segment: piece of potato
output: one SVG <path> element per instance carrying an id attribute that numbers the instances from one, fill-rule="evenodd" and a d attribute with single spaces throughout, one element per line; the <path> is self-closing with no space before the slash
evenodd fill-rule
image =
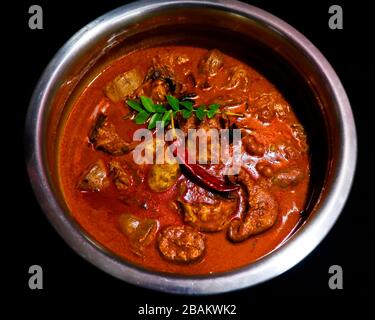
<path id="1" fill-rule="evenodd" d="M 138 255 L 142 255 L 144 248 L 148 246 L 154 239 L 156 235 L 158 227 L 158 222 L 154 219 L 145 218 L 143 219 L 131 214 L 125 214 L 120 215 L 119 222 L 121 230 L 128 238 L 132 249 L 134 253 Z"/>
<path id="2" fill-rule="evenodd" d="M 77 184 L 77 188 L 82 191 L 98 192 L 102 189 L 108 185 L 107 176 L 105 165 L 102 160 L 98 160 L 98 161 L 90 165 L 88 169 L 83 173 L 80 179 Z"/>
<path id="3" fill-rule="evenodd" d="M 114 102 L 117 102 L 121 100 L 125 100 L 129 96 L 141 85 L 143 80 L 139 72 L 135 68 L 125 72 L 119 75 L 111 82 L 106 86 L 105 90 L 106 96 Z"/>
<path id="4" fill-rule="evenodd" d="M 151 169 L 148 176 L 148 184 L 151 190 L 158 192 L 163 192 L 167 190 L 173 186 L 176 182 L 180 175 L 180 171 L 179 164 L 171 164 L 165 163 L 167 164 L 155 164 Z"/>

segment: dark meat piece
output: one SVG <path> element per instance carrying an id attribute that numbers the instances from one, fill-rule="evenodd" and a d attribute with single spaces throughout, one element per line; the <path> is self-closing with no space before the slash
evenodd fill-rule
<path id="1" fill-rule="evenodd" d="M 168 83 L 162 80 L 158 79 L 153 82 L 152 81 L 151 94 L 151 98 L 156 102 L 160 102 L 165 101 L 165 97 L 171 92 L 169 87 Z"/>
<path id="2" fill-rule="evenodd" d="M 236 211 L 237 205 L 237 201 L 233 200 L 223 199 L 215 199 L 215 202 L 213 204 L 201 203 L 187 203 L 182 201 L 180 202 L 182 206 L 184 213 L 184 221 L 195 227 L 197 227 L 200 231 L 213 232 L 219 231 L 225 228 L 229 223 L 231 218 Z"/>
<path id="3" fill-rule="evenodd" d="M 145 96 L 150 97 L 153 101 L 155 103 L 165 103 L 166 101 L 166 95 L 172 94 L 171 93 L 169 87 L 165 81 L 159 79 L 159 80 L 152 81 L 150 80 L 146 82 L 137 90 L 136 95 L 138 97 Z"/>
<path id="4" fill-rule="evenodd" d="M 107 176 L 105 165 L 103 161 L 99 160 L 91 165 L 89 167 L 83 174 L 77 185 L 77 189 L 84 191 L 94 191 L 98 192 L 99 191 L 108 185 Z"/>
<path id="5" fill-rule="evenodd" d="M 164 258 L 172 262 L 181 263 L 190 263 L 195 262 L 202 257 L 205 250 L 205 244 L 204 235 L 196 231 L 192 228 L 188 226 L 170 226 L 164 228 L 160 233 L 158 239 L 158 246 L 159 250 Z"/>
<path id="6" fill-rule="evenodd" d="M 177 122 L 179 127 L 185 134 L 186 135 L 188 134 L 188 130 L 191 129 L 196 129 L 199 125 L 199 121 L 197 117 L 193 114 L 192 116 L 187 119 L 185 119 L 179 114 L 178 113 Z"/>
<path id="7" fill-rule="evenodd" d="M 307 137 L 304 129 L 302 125 L 297 123 L 291 125 L 291 128 L 293 135 L 298 142 L 302 151 L 305 152 L 308 150 Z"/>
<path id="8" fill-rule="evenodd" d="M 117 102 L 121 100 L 125 100 L 128 97 L 133 94 L 136 89 L 142 84 L 142 77 L 136 69 L 132 69 L 119 75 L 111 82 L 106 86 L 105 90 L 106 96 L 112 100 L 112 101 Z"/>
<path id="9" fill-rule="evenodd" d="M 255 96 L 253 101 L 250 105 L 250 110 L 258 119 L 264 123 L 270 123 L 276 118 L 280 120 L 284 120 L 288 115 L 290 111 L 289 105 L 284 101 L 279 93 L 275 91 L 272 91 L 268 93 L 263 93 L 257 96 Z"/>
<path id="10" fill-rule="evenodd" d="M 219 129 L 223 129 L 228 128 L 228 120 L 225 114 L 217 114 L 215 117 L 211 118 L 205 117 L 201 123 L 200 122 L 199 128 L 201 128 L 207 130 L 212 129 L 210 128 Z"/>
<path id="11" fill-rule="evenodd" d="M 274 109 L 270 106 L 266 106 L 261 109 L 258 110 L 258 119 L 264 123 L 270 123 L 275 117 L 275 113 Z"/>
<path id="12" fill-rule="evenodd" d="M 228 80 L 225 86 L 226 89 L 231 89 L 238 88 L 242 90 L 246 89 L 249 82 L 249 81 L 246 70 L 241 67 L 237 66 L 231 68 L 228 72 Z"/>
<path id="13" fill-rule="evenodd" d="M 150 80 L 154 81 L 158 79 L 165 80 L 170 79 L 174 79 L 174 73 L 172 69 L 167 65 L 162 65 L 154 59 L 152 63 L 153 63 L 150 69 L 148 70 L 147 75 L 145 80 L 147 81 Z"/>
<path id="14" fill-rule="evenodd" d="M 194 151 L 194 147 L 195 145 L 195 153 L 197 156 L 197 163 L 204 164 L 218 164 L 220 161 L 220 136 L 221 132 L 218 130 L 228 128 L 229 121 L 225 115 L 220 114 L 212 118 L 205 117 L 203 121 L 198 121 L 195 116 L 190 118 L 185 121 L 181 121 L 182 123 L 182 130 L 187 134 L 189 129 L 194 128 L 198 130 L 202 129 L 203 131 L 198 131 L 188 136 L 187 147 L 188 145 L 188 151 L 190 152 Z M 207 141 L 207 148 L 203 148 L 202 146 L 203 141 Z M 218 129 L 216 130 L 209 131 L 212 129 Z M 194 144 L 194 138 L 196 143 Z"/>
<path id="15" fill-rule="evenodd" d="M 275 117 L 276 113 L 275 114 L 274 106 L 275 100 L 272 93 L 268 94 L 263 94 L 255 98 L 254 105 L 255 110 L 255 114 L 258 119 L 264 123 L 268 123 L 272 121 Z"/>
<path id="16" fill-rule="evenodd" d="M 203 129 L 207 131 L 211 129 L 224 129 L 229 127 L 229 123 L 228 119 L 225 115 L 221 114 L 220 114 L 212 118 L 205 117 L 204 120 L 200 121 L 195 115 L 193 115 L 187 119 L 181 118 L 183 117 L 178 117 L 177 120 L 179 128 L 187 135 L 189 129 Z"/>
<path id="17" fill-rule="evenodd" d="M 144 250 L 154 239 L 156 235 L 158 227 L 158 224 L 157 220 L 145 218 L 146 219 L 142 219 L 131 214 L 122 214 L 119 219 L 120 227 L 122 231 L 128 238 L 132 249 L 135 254 L 142 256 Z"/>
<path id="18" fill-rule="evenodd" d="M 262 187 L 255 184 L 250 175 L 250 174 L 243 169 L 242 168 L 237 178 L 238 182 L 242 183 L 245 187 L 248 195 L 248 210 L 241 219 L 236 219 L 232 221 L 228 229 L 228 238 L 234 242 L 240 242 L 245 240 L 251 236 L 258 234 L 272 227 L 276 221 L 278 213 L 278 203 L 271 194 Z"/>
<path id="19" fill-rule="evenodd" d="M 172 164 L 164 163 L 166 164 L 154 164 L 151 169 L 148 176 L 148 184 L 151 190 L 158 192 L 163 192 L 167 190 L 173 186 L 176 182 L 180 175 L 180 168 L 178 163 Z"/>
<path id="20" fill-rule="evenodd" d="M 222 67 L 224 63 L 223 62 L 224 57 L 222 53 L 218 50 L 217 49 L 213 49 L 213 50 L 208 51 L 204 56 L 200 62 L 198 68 L 200 73 L 205 75 L 209 77 L 211 77 L 217 74 L 218 72 Z"/>
<path id="21" fill-rule="evenodd" d="M 173 95 L 178 95 L 181 90 L 181 83 L 176 82 L 174 72 L 170 67 L 166 65 L 162 65 L 155 60 L 153 60 L 153 64 L 149 70 L 146 77 L 144 82 L 141 87 L 137 90 L 136 95 L 138 97 L 144 95 L 152 98 L 154 102 L 158 103 L 162 103 L 166 102 L 166 95 L 172 94 Z"/>
<path id="22" fill-rule="evenodd" d="M 297 185 L 303 180 L 304 176 L 304 174 L 301 169 L 297 168 L 288 168 L 286 169 L 281 171 L 276 174 L 272 180 L 273 183 L 278 186 L 282 188 L 292 187 Z"/>
<path id="23" fill-rule="evenodd" d="M 129 175 L 121 165 L 119 162 L 115 161 L 111 161 L 108 166 L 109 166 L 109 170 L 112 177 L 115 185 L 118 190 L 120 191 L 124 191 L 129 189 L 129 188 L 132 184 L 133 183 L 131 175 Z"/>
<path id="24" fill-rule="evenodd" d="M 238 208 L 242 199 L 240 197 L 236 191 L 229 194 L 230 197 L 223 197 L 208 191 L 190 181 L 183 181 L 179 186 L 180 196 L 178 200 L 181 206 L 185 222 L 197 228 L 201 231 L 210 232 L 214 232 L 222 230 L 229 224 L 231 220 L 238 212 Z"/>
<path id="25" fill-rule="evenodd" d="M 284 146 L 284 147 L 281 151 L 281 155 L 287 160 L 292 160 L 301 158 L 301 151 L 292 145 L 290 145 L 292 144 Z"/>
<path id="26" fill-rule="evenodd" d="M 89 136 L 89 140 L 93 145 L 95 149 L 100 150 L 109 154 L 114 155 L 122 155 L 128 153 L 134 149 L 135 145 L 125 142 L 118 134 L 113 124 L 108 123 L 107 116 L 102 113 L 98 115 L 92 130 Z"/>

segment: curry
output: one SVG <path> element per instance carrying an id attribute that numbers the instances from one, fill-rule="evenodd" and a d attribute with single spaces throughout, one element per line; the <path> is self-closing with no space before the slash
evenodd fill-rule
<path id="1" fill-rule="evenodd" d="M 146 269 L 183 275 L 201 275 L 232 270 L 249 264 L 267 255 L 283 243 L 298 225 L 307 199 L 310 171 L 307 137 L 292 108 L 277 88 L 251 66 L 216 49 L 185 46 L 164 46 L 139 49 L 118 58 L 98 73 L 82 91 L 74 103 L 61 134 L 58 165 L 60 180 L 66 202 L 74 218 L 90 236 L 107 249 L 127 261 Z M 155 134 L 157 122 L 165 129 L 180 129 L 185 140 L 190 129 L 227 130 L 229 137 L 234 130 L 241 132 L 240 147 L 241 164 L 236 173 L 228 174 L 227 163 L 214 163 L 210 152 L 206 152 L 207 162 L 191 164 L 187 161 L 159 163 L 137 163 L 134 156 L 135 150 L 142 142 L 132 138 L 139 128 L 148 128 Z M 229 138 L 229 148 L 233 148 L 233 139 Z M 208 145 L 215 143 L 208 139 Z"/>

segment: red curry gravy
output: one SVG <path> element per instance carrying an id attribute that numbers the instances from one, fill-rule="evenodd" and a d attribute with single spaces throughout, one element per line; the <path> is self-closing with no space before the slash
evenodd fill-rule
<path id="1" fill-rule="evenodd" d="M 206 75 L 201 65 L 209 60 L 211 51 L 201 48 L 185 46 L 167 46 L 141 49 L 121 57 L 102 70 L 83 90 L 73 105 L 61 135 L 59 151 L 59 173 L 65 199 L 72 215 L 89 235 L 106 248 L 127 261 L 144 268 L 177 274 L 198 275 L 227 271 L 247 265 L 267 255 L 284 241 L 297 225 L 307 197 L 309 178 L 309 161 L 306 138 L 304 131 L 289 104 L 272 84 L 254 69 L 233 57 L 220 53 L 219 72 Z M 181 89 L 195 94 L 194 100 L 197 105 L 218 102 L 222 109 L 244 114 L 244 117 L 230 117 L 232 123 L 248 132 L 263 149 L 261 154 L 248 153 L 244 148 L 244 168 L 255 184 L 267 191 L 278 204 L 277 217 L 272 227 L 238 242 L 228 239 L 227 228 L 216 232 L 204 232 L 205 249 L 201 259 L 188 263 L 175 263 L 162 255 L 158 246 L 158 236 L 164 227 L 186 225 L 183 212 L 176 202 L 183 184 L 192 184 L 182 173 L 171 188 L 163 192 L 156 192 L 150 189 L 146 179 L 152 165 L 136 165 L 131 152 L 115 156 L 97 149 L 89 139 L 97 114 L 103 112 L 122 140 L 130 143 L 135 130 L 145 125 L 136 125 L 133 118 L 123 119 L 131 110 L 123 99 L 115 102 L 107 97 L 105 88 L 119 75 L 135 68 L 143 81 L 154 63 L 167 67 L 173 71 L 174 82 L 183 84 Z M 142 254 L 134 252 L 128 236 L 124 234 L 119 223 L 120 216 L 125 213 L 131 214 L 141 219 L 153 219 L 158 222 L 156 234 L 142 250 Z M 77 184 L 86 170 L 96 161 L 101 161 L 105 167 L 107 183 L 101 190 L 90 191 L 78 189 Z M 108 165 L 113 160 L 125 165 L 130 175 L 131 184 L 127 190 L 118 190 L 109 172 Z M 208 67 L 215 67 L 215 60 Z M 251 189 L 247 196 L 251 198 Z"/>

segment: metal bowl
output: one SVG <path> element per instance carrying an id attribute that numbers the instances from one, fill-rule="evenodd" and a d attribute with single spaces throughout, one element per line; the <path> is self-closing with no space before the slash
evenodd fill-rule
<path id="1" fill-rule="evenodd" d="M 224 292 L 251 286 L 273 278 L 291 268 L 309 254 L 327 234 L 340 214 L 349 193 L 355 170 L 357 145 L 355 126 L 349 102 L 344 89 L 334 70 L 316 47 L 300 33 L 278 18 L 258 8 L 236 1 L 193 0 L 174 1 L 163 0 L 159 1 L 142 1 L 123 6 L 100 17 L 83 28 L 64 45 L 48 65 L 36 88 L 28 110 L 26 128 L 27 167 L 32 185 L 41 207 L 56 230 L 75 251 L 96 266 L 114 276 L 133 284 L 162 291 L 181 294 L 207 294 Z M 170 42 L 215 46 L 248 62 L 257 68 L 279 87 L 291 103 L 308 133 L 311 150 L 312 172 L 309 201 L 300 224 L 287 240 L 271 253 L 254 263 L 230 272 L 200 276 L 183 276 L 157 273 L 139 268 L 119 258 L 94 241 L 73 219 L 67 208 L 62 195 L 57 174 L 56 155 L 60 128 L 69 112 L 69 103 L 88 74 L 100 63 L 139 46 L 165 44 Z"/>

